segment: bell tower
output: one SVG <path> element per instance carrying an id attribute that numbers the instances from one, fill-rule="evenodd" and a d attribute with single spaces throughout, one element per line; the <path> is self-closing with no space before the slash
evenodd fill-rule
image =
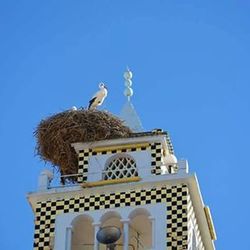
<path id="1" fill-rule="evenodd" d="M 77 172 L 70 175 L 63 175 L 59 177 L 74 180 L 69 183 L 63 181 L 64 184 L 53 186 L 53 175 L 48 171 L 43 171 L 39 178 L 38 190 L 28 194 L 28 200 L 33 210 L 35 218 L 35 226 L 33 250 L 103 250 L 107 249 L 128 250 L 200 250 L 204 249 L 211 250 L 215 249 L 214 242 L 216 236 L 209 209 L 203 202 L 196 175 L 189 172 L 188 162 L 184 160 L 179 160 L 175 157 L 173 147 L 168 133 L 160 129 L 155 129 L 147 132 L 134 131 L 125 136 L 100 140 L 82 141 L 71 143 L 72 149 L 77 157 Z M 138 125 L 134 127 L 142 129 L 136 113 L 132 112 L 134 117 L 126 121 L 127 126 Z M 124 74 L 128 89 L 131 88 L 132 74 L 129 70 Z M 125 116 L 127 110 L 131 111 L 132 104 L 129 99 L 125 106 Z M 126 92 L 130 96 L 132 89 Z M 70 112 L 81 112 L 76 110 Z"/>

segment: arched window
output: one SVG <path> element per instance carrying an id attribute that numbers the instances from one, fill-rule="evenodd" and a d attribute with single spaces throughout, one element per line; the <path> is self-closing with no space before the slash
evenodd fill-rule
<path id="1" fill-rule="evenodd" d="M 129 177 L 138 176 L 138 174 L 135 161 L 132 157 L 126 154 L 119 154 L 117 157 L 117 155 L 108 159 L 104 173 L 103 178 L 104 180 L 115 179 L 127 178 Z"/>
<path id="2" fill-rule="evenodd" d="M 92 225 L 93 221 L 91 217 L 83 215 L 79 215 L 81 216 L 76 217 L 74 221 L 72 223 L 73 230 L 72 241 L 72 245 L 71 249 L 74 250 L 80 250 L 84 249 L 88 250 L 93 249 L 94 245 L 94 229 Z"/>
<path id="3" fill-rule="evenodd" d="M 116 241 L 116 250 L 122 250 L 123 248 L 123 226 L 121 221 L 121 217 L 119 213 L 118 212 L 110 211 L 109 211 L 102 216 L 100 220 L 101 224 L 101 228 L 106 227 L 115 227 L 119 228 L 122 234 L 118 241 Z M 107 249 L 105 245 L 101 244 L 99 244 L 99 250 L 105 250 Z"/>
<path id="4" fill-rule="evenodd" d="M 137 208 L 130 213 L 130 219 L 129 238 L 130 236 L 129 243 L 130 245 L 134 246 L 134 249 L 142 250 L 146 249 L 150 249 L 153 248 L 152 243 L 152 234 L 154 233 L 152 227 L 152 223 L 150 219 L 150 213 L 145 209 L 141 208 Z"/>

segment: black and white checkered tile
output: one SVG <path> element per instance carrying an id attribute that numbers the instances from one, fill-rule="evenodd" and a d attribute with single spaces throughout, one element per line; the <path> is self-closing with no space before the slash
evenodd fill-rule
<path id="1" fill-rule="evenodd" d="M 162 158 L 163 152 L 163 148 L 161 143 L 153 143 L 155 144 L 151 144 L 151 160 L 152 158 L 151 167 L 152 165 L 151 173 L 154 175 L 159 175 L 161 174 Z"/>
<path id="2" fill-rule="evenodd" d="M 34 250 L 44 250 L 49 249 L 50 241 L 54 236 L 55 222 L 56 215 L 64 213 L 82 212 L 87 211 L 106 209 L 116 208 L 129 206 L 132 207 L 142 205 L 158 203 L 165 203 L 167 208 L 166 221 L 167 221 L 166 236 L 166 250 L 186 250 L 188 245 L 188 216 L 187 212 L 188 200 L 188 190 L 187 186 L 183 184 L 184 185 L 172 186 L 166 186 L 149 189 L 144 189 L 122 192 L 106 194 L 102 194 L 87 196 L 83 196 L 68 198 L 61 200 L 51 200 L 38 202 L 36 207 L 35 216 Z"/>

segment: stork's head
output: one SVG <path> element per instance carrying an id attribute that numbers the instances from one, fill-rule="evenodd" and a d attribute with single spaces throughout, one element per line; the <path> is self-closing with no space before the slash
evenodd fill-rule
<path id="1" fill-rule="evenodd" d="M 107 90 L 107 88 L 103 82 L 102 81 L 99 85 L 99 88 L 102 89 L 106 88 Z"/>

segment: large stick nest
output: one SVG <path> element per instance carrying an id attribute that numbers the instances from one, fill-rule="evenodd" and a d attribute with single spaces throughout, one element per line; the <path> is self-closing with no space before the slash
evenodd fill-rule
<path id="1" fill-rule="evenodd" d="M 46 162 L 50 162 L 52 166 L 58 169 L 61 175 L 68 175 L 77 174 L 78 168 L 78 158 L 76 153 L 70 144 L 77 142 L 87 142 L 108 139 L 120 138 L 129 136 L 132 132 L 128 127 L 124 126 L 121 120 L 113 115 L 105 111 L 89 110 L 71 110 L 59 113 L 51 116 L 46 119 L 42 120 L 35 130 L 34 134 L 37 140 L 36 152 Z M 61 181 L 67 180 L 71 182 L 76 182 L 76 177 L 67 177 Z"/>

